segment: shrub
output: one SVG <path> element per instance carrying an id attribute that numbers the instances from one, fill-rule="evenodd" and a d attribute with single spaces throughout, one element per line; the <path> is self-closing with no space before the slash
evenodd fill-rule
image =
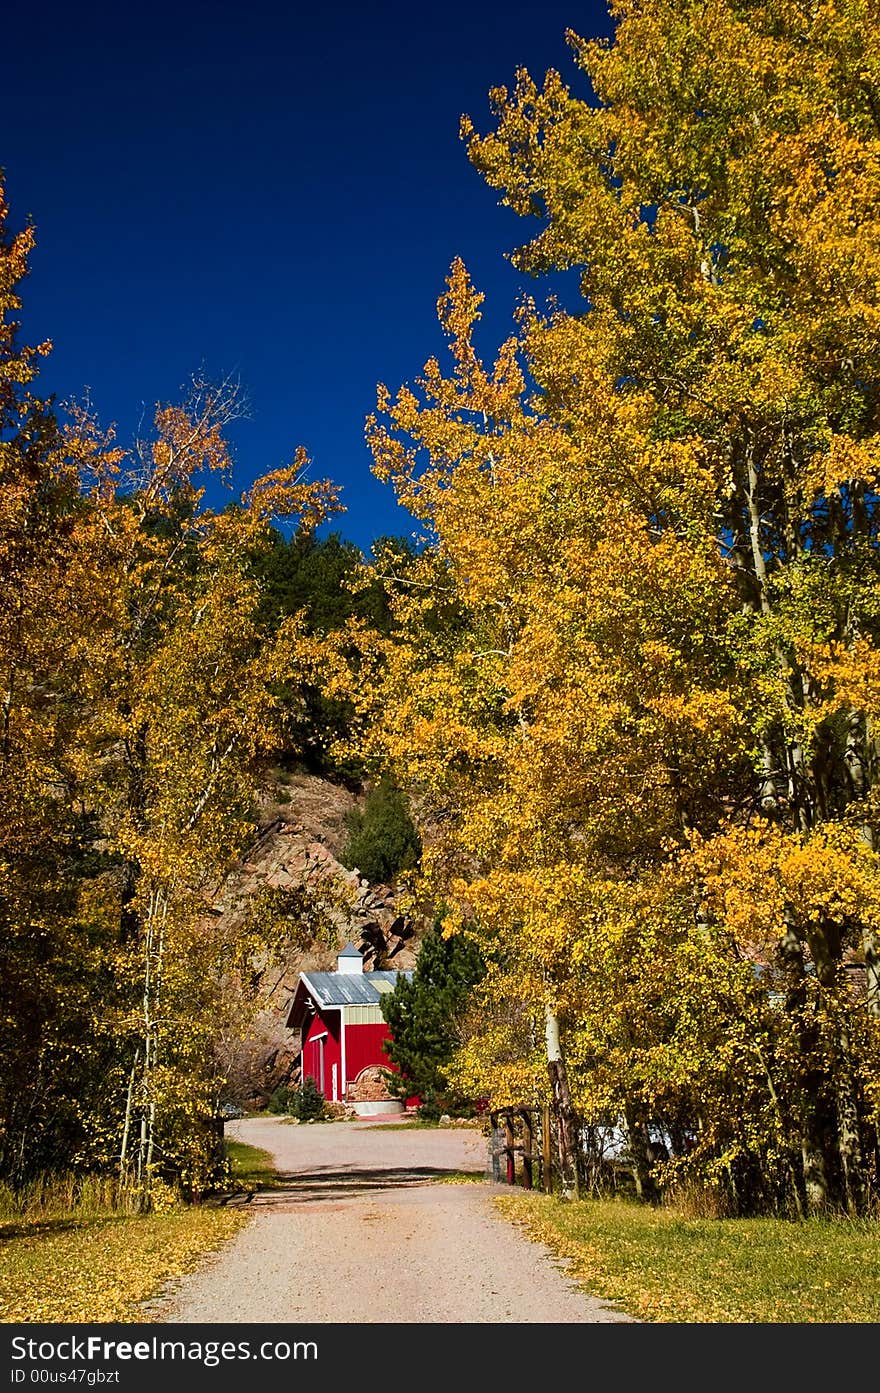
<path id="1" fill-rule="evenodd" d="M 288 1085 L 284 1084 L 276 1088 L 270 1096 L 267 1103 L 267 1110 L 273 1114 L 286 1114 L 294 1112 L 297 1092 Z"/>
<path id="2" fill-rule="evenodd" d="M 437 1099 L 436 1094 L 432 1091 L 425 1097 L 423 1097 L 417 1109 L 417 1115 L 420 1120 L 434 1123 L 438 1122 L 444 1111 Z"/>
<path id="3" fill-rule="evenodd" d="M 267 1101 L 267 1110 L 274 1114 L 284 1114 L 295 1117 L 302 1121 L 318 1120 L 324 1116 L 325 1101 L 313 1077 L 307 1077 L 301 1088 L 283 1084 L 274 1090 Z"/>
<path id="4" fill-rule="evenodd" d="M 357 868 L 366 879 L 375 884 L 392 882 L 400 872 L 415 867 L 421 854 L 421 840 L 409 813 L 405 796 L 389 779 L 382 779 L 366 796 L 363 810 L 355 809 L 347 819 L 348 839 L 339 859 L 349 869 Z"/>
<path id="5" fill-rule="evenodd" d="M 324 1106 L 325 1100 L 320 1092 L 314 1079 L 309 1076 L 304 1081 L 301 1089 L 293 1095 L 295 1105 L 290 1108 L 302 1122 L 321 1119 L 324 1115 Z"/>

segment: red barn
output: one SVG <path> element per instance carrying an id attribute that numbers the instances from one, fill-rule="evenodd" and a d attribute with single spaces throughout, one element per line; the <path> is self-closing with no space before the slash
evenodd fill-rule
<path id="1" fill-rule="evenodd" d="M 411 978 L 412 972 L 384 971 L 364 972 L 362 954 L 349 942 L 338 955 L 336 972 L 302 972 L 287 1015 L 287 1027 L 300 1031 L 302 1078 L 312 1077 L 325 1098 L 337 1102 L 346 1101 L 350 1091 L 367 1070 L 396 1068 L 385 1054 L 384 1045 L 391 1036 L 381 1010 L 381 996 L 393 989 L 400 974 Z M 361 1111 L 382 1111 L 379 1105 L 359 1105 Z"/>

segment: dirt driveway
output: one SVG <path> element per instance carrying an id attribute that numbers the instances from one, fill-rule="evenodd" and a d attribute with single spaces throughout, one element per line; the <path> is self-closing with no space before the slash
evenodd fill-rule
<path id="1" fill-rule="evenodd" d="M 289 1186 L 253 1197 L 254 1218 L 224 1249 L 149 1308 L 152 1318 L 172 1322 L 390 1322 L 429 1323 L 611 1322 L 629 1319 L 576 1289 L 544 1246 L 532 1243 L 494 1211 L 490 1182 L 447 1183 L 450 1176 L 462 1172 L 485 1177 L 488 1145 L 479 1131 L 464 1128 L 414 1129 L 367 1121 L 294 1126 L 277 1119 L 247 1119 L 228 1125 L 229 1135 L 270 1152 Z"/>

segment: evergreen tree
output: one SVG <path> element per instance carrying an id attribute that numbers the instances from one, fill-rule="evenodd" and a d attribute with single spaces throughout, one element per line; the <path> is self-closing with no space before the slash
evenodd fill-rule
<path id="1" fill-rule="evenodd" d="M 350 869 L 358 869 L 370 882 L 389 883 L 401 872 L 416 866 L 421 854 L 421 840 L 409 812 L 405 796 L 389 779 L 383 778 L 367 795 L 363 810 L 355 809 L 348 817 L 348 839 L 341 856 L 342 863 Z"/>
<path id="2" fill-rule="evenodd" d="M 394 991 L 382 998 L 383 1015 L 392 1032 L 392 1038 L 386 1045 L 386 1053 L 400 1073 L 389 1077 L 389 1088 L 400 1097 L 418 1095 L 421 1100 L 420 1115 L 434 1118 L 444 1112 L 462 1112 L 468 1101 L 449 1088 L 446 1071 L 457 1043 L 457 1018 L 473 986 L 481 980 L 485 969 L 474 941 L 462 936 L 444 937 L 438 921 L 423 939 L 412 979 L 400 976 Z"/>
<path id="3" fill-rule="evenodd" d="M 249 572 L 260 586 L 260 619 L 271 631 L 292 615 L 301 615 L 306 633 L 322 637 L 343 630 L 350 620 L 362 620 L 370 629 L 387 636 L 393 624 L 388 595 L 398 576 L 406 571 L 416 554 L 407 538 L 382 537 L 373 546 L 378 571 L 366 574 L 364 557 L 357 545 L 334 532 L 321 539 L 313 531 L 297 533 L 288 538 L 275 526 L 254 542 L 249 559 Z M 352 728 L 353 708 L 350 701 L 327 695 L 319 683 L 305 683 L 289 693 L 279 693 L 288 706 L 289 726 L 287 745 L 278 752 L 279 763 L 303 765 L 309 772 L 359 786 L 365 769 L 355 756 L 341 756 L 332 746 L 344 743 Z"/>
<path id="4" fill-rule="evenodd" d="M 296 534 L 288 540 L 278 528 L 271 528 L 252 548 L 249 571 L 261 583 L 261 619 L 271 625 L 290 615 L 302 613 L 308 633 L 325 634 L 342 629 L 350 618 L 361 619 L 378 632 L 388 634 L 392 621 L 387 592 L 399 571 L 404 573 L 416 555 L 407 538 L 382 537 L 372 547 L 382 574 L 362 572 L 366 560 L 357 545 L 334 532 L 322 539 L 313 532 Z"/>

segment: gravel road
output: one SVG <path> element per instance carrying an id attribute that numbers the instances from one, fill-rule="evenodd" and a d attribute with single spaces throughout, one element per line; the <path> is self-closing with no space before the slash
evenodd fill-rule
<path id="1" fill-rule="evenodd" d="M 614 1322 L 630 1319 L 577 1289 L 545 1246 L 533 1243 L 496 1213 L 491 1197 L 501 1189 L 488 1182 L 437 1183 L 453 1172 L 486 1173 L 487 1142 L 479 1131 L 468 1128 L 414 1129 L 367 1121 L 297 1126 L 262 1117 L 228 1124 L 228 1134 L 271 1153 L 286 1187 L 253 1197 L 253 1221 L 197 1272 L 185 1278 L 146 1309 L 151 1319 L 172 1322 L 325 1322 L 430 1323 Z"/>

